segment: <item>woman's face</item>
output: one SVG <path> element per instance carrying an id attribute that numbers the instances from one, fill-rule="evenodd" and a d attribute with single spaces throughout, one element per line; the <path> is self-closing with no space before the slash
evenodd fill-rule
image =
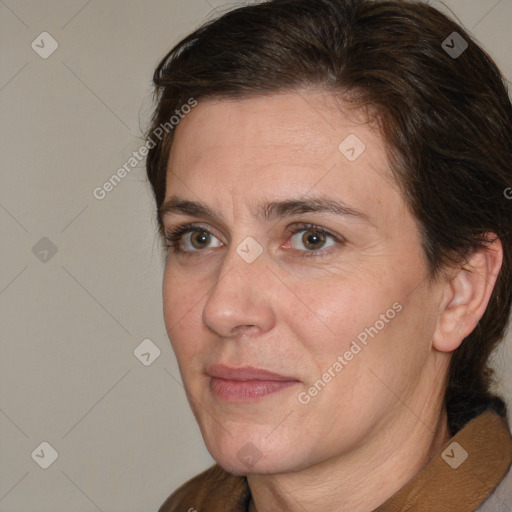
<path id="1" fill-rule="evenodd" d="M 177 126 L 168 165 L 166 198 L 199 203 L 215 215 L 169 203 L 163 221 L 167 233 L 188 223 L 195 224 L 174 243 L 182 252 L 169 251 L 163 281 L 164 318 L 190 403 L 211 456 L 227 470 L 235 474 L 280 473 L 297 470 L 350 453 L 392 431 L 392 427 L 409 420 L 418 423 L 413 404 L 424 404 L 432 388 L 431 380 L 440 365 L 431 346 L 441 292 L 428 283 L 418 228 L 390 175 L 384 141 L 377 130 L 353 114 L 347 115 L 328 93 L 308 91 L 233 101 L 202 101 Z M 253 369 L 265 370 L 281 377 L 269 376 Z"/>

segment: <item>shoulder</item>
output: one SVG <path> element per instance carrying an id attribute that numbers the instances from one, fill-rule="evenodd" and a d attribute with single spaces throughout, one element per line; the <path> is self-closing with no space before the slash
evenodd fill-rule
<path id="1" fill-rule="evenodd" d="M 228 473 L 216 464 L 185 483 L 169 496 L 157 512 L 215 512 L 219 511 L 245 512 L 245 508 L 250 496 L 248 485 L 245 477 L 237 477 Z"/>

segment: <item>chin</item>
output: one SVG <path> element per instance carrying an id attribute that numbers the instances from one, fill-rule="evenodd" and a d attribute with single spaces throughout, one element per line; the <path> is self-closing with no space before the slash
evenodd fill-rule
<path id="1" fill-rule="evenodd" d="M 296 469 L 294 468 L 290 469 L 285 461 L 266 460 L 262 459 L 253 465 L 240 462 L 235 456 L 235 459 L 228 457 L 222 457 L 220 458 L 215 458 L 216 463 L 226 471 L 235 476 L 240 476 L 287 473 Z"/>
<path id="2" fill-rule="evenodd" d="M 208 451 L 217 464 L 226 471 L 236 476 L 245 476 L 251 474 L 278 474 L 296 471 L 302 467 L 307 467 L 306 455 L 297 451 L 297 443 L 289 439 L 290 446 L 286 446 L 286 443 L 274 444 L 263 437 L 254 436 L 251 442 L 251 436 L 243 436 L 242 438 L 234 437 L 227 440 L 229 446 L 206 443 Z"/>

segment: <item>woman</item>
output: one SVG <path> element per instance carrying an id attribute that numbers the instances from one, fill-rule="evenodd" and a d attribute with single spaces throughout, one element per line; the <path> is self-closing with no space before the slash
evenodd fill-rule
<path id="1" fill-rule="evenodd" d="M 497 510 L 505 505 L 512 447 L 504 402 L 492 393 L 488 357 L 503 337 L 511 307 L 512 205 L 506 192 L 512 182 L 512 108 L 503 79 L 494 63 L 461 27 L 427 4 L 392 0 L 276 0 L 236 9 L 198 29 L 169 52 L 154 73 L 158 104 L 147 136 L 153 143 L 147 158 L 147 174 L 154 191 L 160 234 L 167 243 L 163 288 L 164 318 L 191 407 L 216 465 L 176 490 L 161 507 L 161 512 L 178 511 L 454 511 Z"/>

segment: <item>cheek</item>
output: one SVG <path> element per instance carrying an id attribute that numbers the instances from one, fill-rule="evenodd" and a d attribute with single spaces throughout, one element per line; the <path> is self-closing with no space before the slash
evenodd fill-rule
<path id="1" fill-rule="evenodd" d="M 173 349 L 179 362 L 193 358 L 199 349 L 197 341 L 201 338 L 197 335 L 200 328 L 200 319 L 201 297 L 205 294 L 203 285 L 195 280 L 188 280 L 179 279 L 177 273 L 172 271 L 172 267 L 168 264 L 165 269 L 163 279 L 162 290 L 164 323 Z"/>
<path id="2" fill-rule="evenodd" d="M 367 368 L 380 368 L 384 363 L 386 373 L 391 372 L 391 376 L 403 362 L 404 356 L 403 343 L 409 341 L 417 321 L 416 308 L 410 308 L 407 299 L 408 281 L 400 278 L 400 272 L 393 274 L 388 267 L 386 272 L 365 269 L 366 273 L 344 272 L 343 278 L 339 274 L 326 280 L 317 288 L 303 284 L 293 289 L 302 301 L 294 301 L 295 308 L 288 308 L 286 315 L 289 325 L 293 325 L 293 334 L 306 352 L 308 361 L 306 373 L 310 385 L 329 369 L 339 373 L 329 391 L 324 394 L 324 400 L 335 395 L 339 401 L 337 388 L 361 390 L 373 384 Z"/>
<path id="3" fill-rule="evenodd" d="M 205 294 L 211 285 L 203 278 L 194 274 L 188 274 L 179 268 L 177 264 L 172 262 L 168 261 L 165 267 L 162 284 L 162 293 L 164 313 L 165 319 L 174 325 L 177 324 L 180 319 L 184 319 Z"/>
<path id="4" fill-rule="evenodd" d="M 333 277 L 332 281 L 335 285 L 326 282 L 316 288 L 305 286 L 296 288 L 296 295 L 300 300 L 293 301 L 293 307 L 288 307 L 287 315 L 291 323 L 295 325 L 295 331 L 299 339 L 307 335 L 308 343 L 312 345 L 317 353 L 331 352 L 342 353 L 360 333 L 364 333 L 366 328 L 373 326 L 386 311 L 391 308 L 394 302 L 393 297 L 398 294 L 376 280 L 367 281 L 356 277 L 340 279 L 338 275 Z"/>

